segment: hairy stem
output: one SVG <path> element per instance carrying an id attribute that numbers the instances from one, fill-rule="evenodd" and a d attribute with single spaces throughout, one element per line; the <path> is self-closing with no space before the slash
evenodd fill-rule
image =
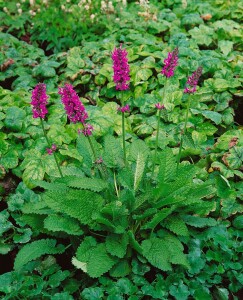
<path id="1" fill-rule="evenodd" d="M 93 144 L 91 139 L 89 135 L 87 135 L 88 140 L 92 151 L 93 153 L 94 159 L 96 162 L 98 158 Z M 104 170 L 100 167 L 102 166 L 98 165 L 98 169 L 101 177 L 104 179 L 105 179 Z"/>
<path id="2" fill-rule="evenodd" d="M 180 146 L 178 155 L 177 160 L 177 169 L 178 171 L 179 162 L 180 164 L 181 154 L 183 142 L 183 136 L 185 135 L 187 126 L 189 112 L 191 100 L 191 96 L 189 94 L 188 104 L 187 102 L 186 116 L 183 130 L 181 134 L 180 142 Z"/>
<path id="3" fill-rule="evenodd" d="M 42 129 L 44 134 L 44 136 L 47 142 L 49 148 L 51 148 L 51 144 L 44 128 L 44 123 L 42 118 L 40 118 L 41 122 Z M 56 153 L 54 152 L 53 151 L 54 158 L 59 172 L 61 177 L 63 177 L 63 175 L 57 159 Z"/>
<path id="4" fill-rule="evenodd" d="M 126 113 L 122 112 L 122 129 L 123 145 L 124 160 L 125 166 L 126 164 L 126 152 L 125 137 L 125 114 Z"/>

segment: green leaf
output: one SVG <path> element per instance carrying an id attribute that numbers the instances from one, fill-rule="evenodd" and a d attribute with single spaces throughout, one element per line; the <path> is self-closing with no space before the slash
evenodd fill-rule
<path id="1" fill-rule="evenodd" d="M 177 235 L 186 236 L 190 235 L 187 227 L 185 223 L 181 218 L 172 216 L 168 218 L 167 218 L 164 223 L 164 226 L 171 231 Z"/>
<path id="2" fill-rule="evenodd" d="M 44 178 L 45 170 L 45 162 L 42 155 L 41 154 L 38 150 L 32 149 L 26 153 L 25 158 L 21 165 L 21 169 L 25 169 L 22 176 L 24 182 L 27 186 L 31 188 L 35 186 L 33 182 L 33 181 L 37 180 L 41 180 Z M 53 160 L 55 159 L 52 156 Z M 55 161 L 52 162 L 55 163 Z"/>
<path id="3" fill-rule="evenodd" d="M 20 270 L 23 266 L 29 262 L 38 258 L 46 254 L 56 254 L 63 253 L 65 249 L 63 245 L 56 246 L 56 240 L 50 239 L 41 239 L 43 240 L 38 240 L 31 243 L 27 244 L 21 248 L 16 257 L 14 264 L 14 268 L 16 271 Z"/>
<path id="4" fill-rule="evenodd" d="M 143 250 L 143 254 L 146 258 L 154 267 L 158 268 L 163 271 L 168 271 L 172 270 L 170 262 L 169 263 L 170 255 L 167 245 L 166 245 L 165 241 L 155 237 L 155 238 L 148 239 L 143 241 L 141 246 Z"/>
<path id="5" fill-rule="evenodd" d="M 103 156 L 104 162 L 108 167 L 112 168 L 117 167 L 121 167 L 124 165 L 123 158 L 123 153 L 120 142 L 114 137 L 110 135 L 106 135 L 104 139 L 104 152 Z"/>
<path id="6" fill-rule="evenodd" d="M 81 189 L 85 189 L 90 190 L 95 192 L 99 192 L 107 188 L 108 187 L 108 183 L 101 179 L 97 178 L 86 178 L 88 177 L 83 178 L 79 178 L 71 176 L 67 176 L 67 177 L 62 178 L 57 182 L 61 182 L 64 183 L 68 186 L 74 188 Z"/>
<path id="7" fill-rule="evenodd" d="M 119 235 L 112 234 L 108 236 L 107 236 L 105 245 L 107 250 L 111 255 L 116 256 L 120 258 L 122 258 L 125 256 L 127 248 L 128 242 L 128 238 L 127 234 Z"/>
<path id="8" fill-rule="evenodd" d="M 216 124 L 219 125 L 222 121 L 222 115 L 217 112 L 211 111 L 203 111 L 201 112 L 204 117 L 211 120 Z"/>
<path id="9" fill-rule="evenodd" d="M 24 111 L 18 107 L 14 106 L 7 108 L 6 112 L 6 116 L 4 122 L 4 123 L 6 127 L 7 128 L 14 131 L 21 131 L 26 115 L 25 111 Z"/>
<path id="10" fill-rule="evenodd" d="M 92 287 L 88 288 L 85 288 L 82 292 L 81 294 L 82 298 L 82 299 L 89 300 L 98 300 L 103 299 L 104 295 L 103 289 L 99 287 Z"/>
<path id="11" fill-rule="evenodd" d="M 174 297 L 175 297 L 176 300 L 187 300 L 189 295 L 190 295 L 190 292 L 187 286 L 181 281 L 180 281 L 179 285 L 172 285 L 170 288 L 170 294 Z"/>
<path id="12" fill-rule="evenodd" d="M 67 63 L 66 76 L 69 77 L 74 80 L 80 72 L 81 74 L 82 72 L 83 67 L 84 69 L 85 64 L 84 60 L 80 57 L 83 55 L 81 51 L 80 47 L 74 47 L 69 50 L 67 58 Z"/>
<path id="13" fill-rule="evenodd" d="M 12 148 L 2 156 L 0 160 L 0 164 L 2 164 L 3 165 L 5 169 L 10 169 L 15 168 L 18 164 L 18 152 Z"/>
<path id="14" fill-rule="evenodd" d="M 213 87 L 216 92 L 222 92 L 227 90 L 230 86 L 229 80 L 228 82 L 226 79 L 221 78 L 217 78 L 214 80 Z"/>
<path id="15" fill-rule="evenodd" d="M 135 80 L 135 85 L 139 84 L 142 81 L 146 81 L 148 80 L 150 76 L 152 76 L 153 73 L 151 69 L 141 69 L 136 73 Z"/>
<path id="16" fill-rule="evenodd" d="M 196 216 L 191 216 L 187 215 L 189 216 L 184 216 L 183 219 L 185 222 L 185 223 L 189 225 L 197 228 L 201 228 L 210 226 L 214 226 L 218 223 L 217 222 L 215 219 L 211 218 L 203 218 Z"/>
<path id="17" fill-rule="evenodd" d="M 233 48 L 233 44 L 234 44 L 232 41 L 222 40 L 218 42 L 218 46 L 222 53 L 226 56 L 231 52 Z"/>
<path id="18" fill-rule="evenodd" d="M 138 191 L 137 190 L 142 179 L 144 174 L 146 163 L 146 155 L 145 157 L 142 153 L 138 153 L 137 157 L 135 170 L 134 173 L 134 191 Z"/>
<path id="19" fill-rule="evenodd" d="M 79 222 L 75 219 L 62 215 L 49 215 L 44 221 L 44 227 L 50 231 L 57 232 L 65 232 L 71 235 L 81 235 L 84 233 L 83 232 L 80 228 Z"/>
<path id="20" fill-rule="evenodd" d="M 230 154 L 226 154 L 225 157 L 225 161 L 227 161 L 230 168 L 234 169 L 238 169 L 242 166 L 243 162 L 243 147 L 240 147 L 236 146 L 230 149 Z"/>
<path id="21" fill-rule="evenodd" d="M 171 149 L 170 148 L 166 148 L 159 157 L 160 159 L 160 167 L 158 175 L 158 180 L 160 184 L 163 183 L 170 182 L 168 181 L 174 180 L 176 171 L 176 160 Z"/>
<path id="22" fill-rule="evenodd" d="M 77 250 L 76 257 L 75 266 L 77 267 L 79 263 L 81 269 L 89 275 L 90 277 L 95 278 L 99 277 L 110 270 L 115 264 L 117 260 L 117 259 L 113 258 L 107 253 L 106 249 L 105 244 L 96 244 L 95 240 L 89 239 L 91 238 L 86 238 L 81 244 Z"/>
<path id="23" fill-rule="evenodd" d="M 34 77 L 38 77 L 38 76 L 42 78 L 49 78 L 54 77 L 56 76 L 56 72 L 54 68 L 49 66 L 45 63 L 43 64 L 41 64 L 37 66 L 33 69 L 32 73 Z"/>
<path id="24" fill-rule="evenodd" d="M 142 227 L 144 229 L 153 229 L 163 220 L 175 209 L 169 208 L 165 208 L 161 210 L 155 214 L 154 214 L 153 218 Z"/>
<path id="25" fill-rule="evenodd" d="M 49 191 L 45 193 L 43 197 L 46 204 L 55 211 L 67 214 L 71 217 L 78 219 L 82 224 L 91 224 L 93 221 L 93 216 L 95 216 L 97 212 L 99 212 L 104 203 L 104 199 L 98 194 L 94 193 L 90 191 L 82 190 L 71 190 L 71 189 L 65 193 L 61 192 L 55 192 Z"/>
<path id="26" fill-rule="evenodd" d="M 236 217 L 233 221 L 233 226 L 238 229 L 243 229 L 243 216 L 240 216 Z"/>
<path id="27" fill-rule="evenodd" d="M 215 32 L 214 29 L 211 28 L 202 24 L 201 23 L 199 27 L 196 27 L 191 30 L 189 30 L 189 33 L 196 42 L 200 45 L 204 45 L 208 46 L 212 43 L 213 39 L 213 36 Z"/>
<path id="28" fill-rule="evenodd" d="M 113 267 L 110 271 L 110 275 L 113 277 L 124 277 L 128 275 L 131 272 L 131 268 L 127 260 L 126 259 L 122 259 L 124 260 L 121 260 L 114 266 Z"/>

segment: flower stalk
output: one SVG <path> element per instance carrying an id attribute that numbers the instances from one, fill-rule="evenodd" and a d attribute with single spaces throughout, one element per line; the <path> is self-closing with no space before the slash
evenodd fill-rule
<path id="1" fill-rule="evenodd" d="M 158 143 L 159 138 L 160 124 L 161 113 L 164 108 L 165 108 L 163 104 L 159 103 L 158 103 L 154 106 L 158 109 L 157 122 L 157 127 L 156 136 L 155 147 L 153 160 L 152 173 L 152 178 L 153 176 L 157 157 Z M 163 101 L 165 97 L 165 93 L 167 86 L 167 77 L 166 79 L 163 91 L 162 99 Z"/>
<path id="2" fill-rule="evenodd" d="M 181 157 L 182 148 L 183 144 L 183 138 L 186 133 L 188 119 L 190 106 L 191 104 L 191 94 L 194 94 L 196 91 L 197 86 L 199 79 L 202 74 L 202 67 L 200 66 L 192 75 L 188 77 L 188 79 L 186 83 L 187 86 L 185 87 L 184 92 L 185 94 L 189 94 L 189 97 L 186 110 L 186 116 L 184 126 L 184 128 L 181 134 L 180 142 L 180 146 L 178 155 L 177 160 L 177 171 L 178 169 Z"/>
<path id="3" fill-rule="evenodd" d="M 52 146 L 50 142 L 48 137 L 44 128 L 44 123 L 42 118 L 40 118 L 41 122 L 41 124 L 44 136 L 48 145 L 49 149 L 53 148 L 52 147 Z M 59 165 L 55 151 L 51 151 L 53 152 L 49 154 L 53 154 L 54 156 L 55 161 L 59 172 L 61 177 L 63 177 L 63 175 L 61 169 Z"/>
<path id="4" fill-rule="evenodd" d="M 116 85 L 116 90 L 124 91 L 129 89 L 129 84 L 130 78 L 129 74 L 130 72 L 130 68 L 128 62 L 127 53 L 126 49 L 122 49 L 122 45 L 121 43 L 119 48 L 115 48 L 112 54 L 113 66 L 114 75 L 113 76 L 113 80 Z M 124 105 L 124 103 L 122 103 L 122 107 L 117 108 L 122 114 L 122 135 L 123 145 L 124 161 L 125 166 L 127 162 L 126 152 L 125 137 L 125 112 L 127 112 L 130 110 L 129 105 Z"/>
<path id="5" fill-rule="evenodd" d="M 187 124 L 188 120 L 189 112 L 191 101 L 191 95 L 189 95 L 188 104 L 187 102 L 186 116 L 183 130 L 181 134 L 180 142 L 180 146 L 178 155 L 177 160 L 177 170 L 180 162 L 182 149 L 183 141 L 183 137 L 186 133 Z"/>

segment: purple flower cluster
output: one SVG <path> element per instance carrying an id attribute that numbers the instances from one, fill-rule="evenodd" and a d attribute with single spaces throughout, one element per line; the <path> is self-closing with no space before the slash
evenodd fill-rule
<path id="1" fill-rule="evenodd" d="M 163 104 L 157 103 L 156 105 L 155 103 L 155 107 L 159 110 L 161 110 L 165 109 L 165 106 Z"/>
<path id="2" fill-rule="evenodd" d="M 50 147 L 52 148 L 46 148 L 47 153 L 50 155 L 52 155 L 54 151 L 55 152 L 57 150 L 57 146 L 54 144 Z"/>
<path id="3" fill-rule="evenodd" d="M 86 136 L 88 136 L 92 135 L 92 131 L 94 130 L 93 126 L 90 124 L 87 123 L 82 125 L 84 125 L 84 128 L 82 130 L 78 130 L 79 135 L 81 132 Z"/>
<path id="4" fill-rule="evenodd" d="M 73 123 L 82 122 L 80 123 L 85 124 L 85 122 L 88 117 L 88 115 L 84 106 L 80 100 L 78 95 L 77 94 L 74 90 L 72 85 L 70 84 L 65 84 L 64 87 L 60 88 L 58 93 L 61 95 L 61 100 L 64 105 L 64 107 L 68 116 L 69 120 Z"/>
<path id="5" fill-rule="evenodd" d="M 33 118 L 37 118 L 39 117 L 43 119 L 45 118 L 45 116 L 48 112 L 46 106 L 48 97 L 46 93 L 46 85 L 43 83 L 38 83 L 32 92 L 32 95 L 31 100 L 32 98 L 31 105 L 33 106 L 32 110 L 33 114 Z"/>
<path id="6" fill-rule="evenodd" d="M 127 51 L 122 49 L 122 44 L 121 44 L 119 49 L 115 48 L 112 54 L 113 65 L 113 69 L 114 73 L 113 79 L 116 84 L 116 89 L 119 90 L 125 90 L 129 89 L 129 83 L 130 78 L 129 74 L 130 70 L 127 55 L 128 55 Z"/>
<path id="7" fill-rule="evenodd" d="M 130 108 L 128 104 L 126 104 L 126 105 L 122 107 L 118 107 L 118 109 L 117 110 L 123 113 L 131 111 L 130 110 Z"/>
<path id="8" fill-rule="evenodd" d="M 188 79 L 186 83 L 189 87 L 185 87 L 184 92 L 185 93 L 195 93 L 196 91 L 196 89 L 198 82 L 199 79 L 202 74 L 202 67 L 200 66 L 192 75 L 188 77 Z"/>
<path id="9" fill-rule="evenodd" d="M 164 61 L 164 65 L 165 64 L 161 72 L 163 74 L 168 78 L 173 76 L 174 74 L 175 69 L 178 64 L 178 48 L 175 48 L 171 53 L 170 51 L 167 57 Z"/>

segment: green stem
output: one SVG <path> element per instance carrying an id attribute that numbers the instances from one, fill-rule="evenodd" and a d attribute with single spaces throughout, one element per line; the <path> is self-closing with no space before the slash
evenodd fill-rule
<path id="1" fill-rule="evenodd" d="M 177 171 L 178 169 L 181 157 L 181 154 L 183 142 L 183 137 L 186 132 L 187 125 L 189 112 L 191 100 L 191 96 L 189 94 L 189 96 L 186 112 L 186 116 L 183 130 L 181 134 L 180 142 L 180 146 L 178 155 L 177 160 Z"/>
<path id="2" fill-rule="evenodd" d="M 157 126 L 156 137 L 154 154 L 152 170 L 152 174 L 151 177 L 153 177 L 155 167 L 157 156 L 158 144 L 159 136 L 160 126 L 161 110 L 159 110 L 157 118 Z M 166 79 L 163 91 L 162 100 L 164 100 L 166 88 L 167 86 L 167 77 Z"/>
<path id="3" fill-rule="evenodd" d="M 123 145 L 124 161 L 126 167 L 126 152 L 125 137 L 125 114 L 126 113 L 122 112 L 122 131 L 123 141 Z"/>
<path id="4" fill-rule="evenodd" d="M 96 162 L 98 158 L 93 144 L 91 139 L 89 135 L 87 135 L 88 140 L 92 151 L 93 153 L 94 159 Z M 100 171 L 100 176 L 104 179 L 105 179 L 105 175 L 103 174 L 104 172 L 102 168 L 98 165 L 99 173 Z"/>
<path id="5" fill-rule="evenodd" d="M 42 129 L 44 134 L 44 136 L 47 142 L 49 148 L 51 149 L 51 144 L 44 128 L 44 123 L 42 118 L 40 118 L 41 122 Z M 58 162 L 56 155 L 56 154 L 57 153 L 53 152 L 54 158 L 59 172 L 61 177 L 63 177 L 63 175 L 59 165 Z"/>

